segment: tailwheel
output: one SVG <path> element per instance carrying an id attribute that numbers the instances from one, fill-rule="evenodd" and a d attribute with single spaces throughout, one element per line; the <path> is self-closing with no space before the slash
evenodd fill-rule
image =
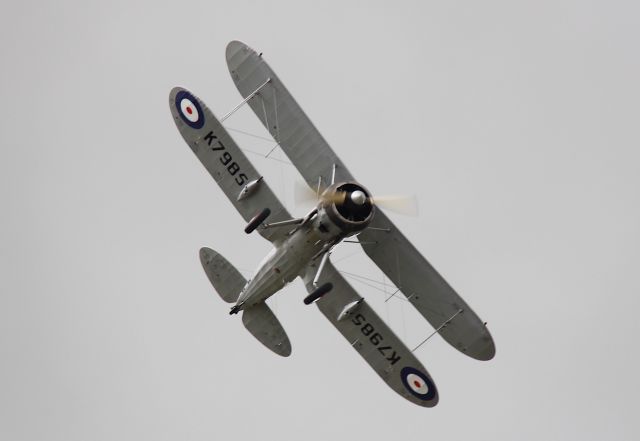
<path id="1" fill-rule="evenodd" d="M 315 289 L 315 290 L 306 297 L 303 300 L 306 305 L 308 305 L 316 301 L 329 292 L 333 287 L 332 283 L 328 282 Z"/>

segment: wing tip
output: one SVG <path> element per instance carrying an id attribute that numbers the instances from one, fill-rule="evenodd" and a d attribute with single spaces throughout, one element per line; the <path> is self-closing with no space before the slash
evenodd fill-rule
<path id="1" fill-rule="evenodd" d="M 399 372 L 401 387 L 399 388 L 391 386 L 401 395 L 409 401 L 422 407 L 435 407 L 439 401 L 439 395 L 438 390 L 432 378 L 424 367 L 420 363 L 403 367 Z"/>
<path id="2" fill-rule="evenodd" d="M 491 344 L 485 352 L 482 353 L 483 357 L 478 359 L 484 361 L 488 361 L 494 358 L 496 354 L 496 350 L 495 345 L 492 340 Z"/>
<path id="3" fill-rule="evenodd" d="M 232 40 L 227 44 L 226 51 L 226 59 L 229 60 L 237 53 L 241 51 L 246 51 L 256 53 L 256 51 L 244 42 L 237 40 Z"/>
<path id="4" fill-rule="evenodd" d="M 287 339 L 287 341 L 288 345 L 280 351 L 279 352 L 273 351 L 278 355 L 279 355 L 283 357 L 288 357 L 291 355 L 292 351 L 291 345 L 290 344 Z"/>
<path id="5" fill-rule="evenodd" d="M 488 361 L 494 358 L 496 354 L 496 347 L 492 337 L 487 330 L 487 335 L 483 338 L 479 340 L 477 344 L 471 345 L 473 346 L 462 352 L 472 358 L 476 359 L 480 361 Z"/>
<path id="6" fill-rule="evenodd" d="M 169 95 L 169 99 L 172 103 L 178 93 L 182 91 L 186 91 L 188 90 L 183 87 L 179 86 L 175 86 L 170 90 Z"/>
<path id="7" fill-rule="evenodd" d="M 432 398 L 428 400 L 419 400 L 421 399 L 415 400 L 416 399 L 410 400 L 414 403 L 422 407 L 428 408 L 432 408 L 436 406 L 439 402 L 439 394 L 437 388 L 435 390 L 435 396 Z"/>
<path id="8" fill-rule="evenodd" d="M 439 402 L 439 397 L 437 394 L 436 397 L 433 399 L 427 402 L 425 402 L 424 407 L 428 408 L 432 408 L 436 406 Z"/>

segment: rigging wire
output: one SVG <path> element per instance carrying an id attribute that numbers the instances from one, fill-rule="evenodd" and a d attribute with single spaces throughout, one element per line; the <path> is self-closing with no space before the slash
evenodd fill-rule
<path id="1" fill-rule="evenodd" d="M 264 159 L 274 160 L 275 161 L 292 166 L 293 166 L 293 164 L 285 160 L 280 159 L 272 156 L 267 157 L 262 153 L 252 150 L 245 148 L 240 147 L 240 150 L 259 156 Z"/>
<path id="2" fill-rule="evenodd" d="M 339 262 L 341 262 L 349 258 L 361 253 L 361 250 L 358 250 L 346 256 L 344 256 L 338 259 L 333 260 L 331 261 L 335 264 Z"/>
<path id="3" fill-rule="evenodd" d="M 340 272 L 346 274 L 350 276 L 359 278 L 375 283 L 384 287 L 389 286 L 384 283 L 379 281 L 372 278 L 367 277 L 341 270 Z"/>
<path id="4" fill-rule="evenodd" d="M 272 138 L 268 138 L 264 136 L 257 135 L 249 132 L 238 129 L 233 128 L 226 126 L 225 125 L 225 129 L 229 131 L 240 133 L 254 138 L 259 139 L 270 142 L 270 143 L 274 141 Z"/>
<path id="5" fill-rule="evenodd" d="M 381 288 L 372 284 L 365 282 L 365 281 L 358 278 L 356 277 L 360 277 L 362 276 L 353 275 L 349 273 L 342 271 L 338 271 L 343 274 L 349 278 L 355 281 L 357 281 L 378 291 L 384 293 L 386 298 L 387 293 Z M 406 302 L 407 300 L 401 297 L 393 297 L 395 298 Z"/>

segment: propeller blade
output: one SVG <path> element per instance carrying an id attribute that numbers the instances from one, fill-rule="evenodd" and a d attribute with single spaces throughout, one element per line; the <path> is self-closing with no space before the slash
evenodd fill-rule
<path id="1" fill-rule="evenodd" d="M 321 187 L 319 195 L 305 183 L 295 180 L 294 183 L 294 202 L 296 206 L 309 206 L 317 204 L 320 199 L 326 202 L 334 203 L 338 205 L 344 203 L 347 193 L 343 191 L 335 191 L 328 194 L 324 194 L 325 188 Z M 370 202 L 384 209 L 400 214 L 410 216 L 418 216 L 418 205 L 415 196 L 391 195 L 369 197 Z"/>
<path id="2" fill-rule="evenodd" d="M 313 205 L 317 204 L 318 198 L 317 194 L 305 183 L 295 180 L 294 183 L 294 200 L 295 206 L 304 206 Z"/>
<path id="3" fill-rule="evenodd" d="M 337 191 L 339 192 L 334 192 L 327 194 L 322 194 L 321 197 L 322 200 L 328 202 L 334 203 L 339 205 L 340 204 L 344 203 L 347 193 L 343 191 Z"/>
<path id="4" fill-rule="evenodd" d="M 370 198 L 372 203 L 382 208 L 396 213 L 414 217 L 418 215 L 418 204 L 415 196 L 389 195 L 379 196 Z"/>
<path id="5" fill-rule="evenodd" d="M 324 194 L 325 188 L 320 188 L 320 194 L 318 194 L 307 185 L 298 181 L 295 181 L 294 190 L 294 201 L 296 205 L 312 205 L 317 204 L 319 200 L 324 200 L 322 201 L 338 204 L 342 204 L 346 197 L 346 193 L 342 191 L 332 192 L 328 194 Z"/>

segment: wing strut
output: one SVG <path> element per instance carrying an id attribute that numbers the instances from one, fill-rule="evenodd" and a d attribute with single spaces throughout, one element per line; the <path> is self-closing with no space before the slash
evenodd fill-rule
<path id="1" fill-rule="evenodd" d="M 330 251 L 329 251 L 324 254 L 316 273 L 316 274 L 312 282 L 313 286 L 316 287 L 318 286 L 318 281 L 322 272 L 323 269 L 331 253 Z"/>
<path id="2" fill-rule="evenodd" d="M 424 340 L 413 349 L 412 348 L 411 352 L 414 352 L 436 334 L 443 328 L 447 326 L 456 316 L 463 312 L 463 309 L 459 309 L 456 313 L 447 320 L 444 322 L 437 328 Z"/>
<path id="3" fill-rule="evenodd" d="M 301 224 L 304 220 L 304 218 L 295 218 L 293 219 L 287 220 L 265 224 L 261 225 L 263 229 L 293 225 L 297 225 Z"/>
<path id="4" fill-rule="evenodd" d="M 271 81 L 271 78 L 267 78 L 267 80 L 259 86 L 256 90 L 251 93 L 243 100 L 233 109 L 228 113 L 221 118 L 220 121 L 222 123 L 232 115 L 257 94 L 258 94 L 261 89 Z"/>

